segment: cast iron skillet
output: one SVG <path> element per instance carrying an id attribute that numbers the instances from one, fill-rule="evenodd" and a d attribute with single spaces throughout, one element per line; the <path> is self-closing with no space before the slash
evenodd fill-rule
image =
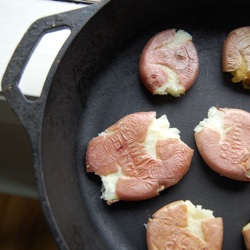
<path id="1" fill-rule="evenodd" d="M 220 176 L 209 168 L 200 157 L 194 142 L 194 128 L 207 114 L 208 109 L 212 106 L 239 108 L 250 111 L 249 91 L 243 89 L 240 84 L 232 84 L 229 75 L 221 72 L 221 54 L 223 42 L 229 31 L 240 26 L 250 25 L 248 9 L 249 1 L 229 1 L 218 7 L 217 1 L 210 1 L 122 0 L 104 1 L 89 7 L 41 19 L 33 24 L 22 39 L 9 64 L 3 79 L 2 88 L 5 96 L 29 134 L 34 152 L 34 165 L 41 202 L 49 224 L 60 249 L 116 249 L 141 250 L 146 249 L 145 232 L 144 225 L 152 214 L 164 205 L 179 199 L 190 200 L 195 204 L 214 211 L 214 215 L 224 217 L 224 237 L 223 250 L 245 249 L 240 230 L 250 219 L 250 183 L 237 182 Z M 125 115 L 133 112 L 157 110 L 157 116 L 166 113 L 172 127 L 177 127 L 181 132 L 181 139 L 195 150 L 190 170 L 178 184 L 164 191 L 157 197 L 149 200 L 137 202 L 119 202 L 110 206 L 100 199 L 101 182 L 95 175 L 85 173 L 85 152 L 90 139 Z M 156 33 L 169 28 L 183 29 L 191 34 L 198 51 L 200 62 L 200 68 L 197 80 L 184 96 L 177 98 L 169 96 L 152 96 L 141 83 L 138 74 L 138 63 L 142 49 L 147 41 Z M 47 78 L 41 97 L 35 101 L 28 101 L 18 89 L 18 83 L 25 65 L 41 35 L 53 28 L 60 28 L 68 26 L 72 32 L 57 57 Z"/>

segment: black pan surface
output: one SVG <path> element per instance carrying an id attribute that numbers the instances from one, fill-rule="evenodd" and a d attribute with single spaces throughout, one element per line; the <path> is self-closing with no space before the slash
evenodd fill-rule
<path id="1" fill-rule="evenodd" d="M 61 248 L 78 249 L 114 249 L 143 250 L 147 248 L 145 235 L 146 231 L 144 225 L 156 210 L 169 203 L 181 199 L 191 201 L 195 204 L 214 211 L 214 215 L 222 217 L 224 221 L 224 233 L 223 250 L 245 249 L 241 229 L 250 220 L 250 184 L 231 180 L 215 173 L 206 165 L 199 154 L 194 141 L 194 128 L 206 115 L 210 106 L 240 108 L 250 112 L 250 91 L 242 88 L 241 84 L 231 84 L 231 75 L 221 72 L 221 54 L 224 39 L 232 29 L 250 24 L 247 1 L 231 1 L 220 8 L 216 1 L 147 1 L 112 0 L 90 19 L 71 43 L 59 65 L 50 88 L 44 112 L 41 137 L 41 172 L 47 196 L 41 200 L 50 217 L 50 223 L 56 230 L 55 236 Z M 93 137 L 125 115 L 141 111 L 156 111 L 158 116 L 166 114 L 172 127 L 177 127 L 181 132 L 181 139 L 195 151 L 189 171 L 178 184 L 164 191 L 157 197 L 145 201 L 131 202 L 120 201 L 109 207 L 101 198 L 101 182 L 97 175 L 85 173 L 85 155 L 88 143 Z M 147 41 L 158 32 L 170 28 L 183 29 L 191 34 L 199 56 L 200 66 L 197 80 L 184 96 L 177 98 L 170 96 L 153 96 L 143 87 L 138 74 L 138 64 L 141 52 Z"/>

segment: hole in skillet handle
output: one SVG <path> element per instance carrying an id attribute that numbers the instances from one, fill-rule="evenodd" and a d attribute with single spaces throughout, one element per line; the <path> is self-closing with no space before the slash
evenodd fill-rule
<path id="1" fill-rule="evenodd" d="M 57 68 L 57 61 L 60 61 L 69 43 L 70 37 L 72 40 L 72 33 L 75 33 L 73 26 L 74 19 L 72 17 L 74 10 L 41 18 L 33 23 L 26 32 L 15 50 L 4 74 L 2 82 L 2 91 L 12 109 L 26 130 L 30 138 L 34 151 L 39 137 L 43 112 L 52 77 Z M 40 52 L 35 49 L 43 48 L 46 41 L 53 39 L 55 34 L 62 31 L 64 32 L 68 30 L 68 38 L 63 45 L 64 49 L 57 48 L 57 49 L 50 58 L 43 66 L 40 61 L 34 65 L 34 61 L 41 60 L 38 56 Z M 50 71 L 42 74 L 43 69 L 39 68 L 40 66 L 45 68 Z M 56 55 L 56 62 L 52 57 Z M 34 66 L 38 68 L 34 71 Z M 47 47 L 47 52 L 49 52 Z"/>
<path id="2" fill-rule="evenodd" d="M 67 27 L 61 27 L 61 29 L 51 30 L 47 33 L 43 34 L 41 38 L 39 38 L 39 42 L 36 46 L 25 67 L 19 82 L 19 88 L 21 92 L 26 98 L 27 100 L 32 101 L 36 101 L 40 97 L 49 71 L 55 59 L 61 48 L 72 31 Z"/>

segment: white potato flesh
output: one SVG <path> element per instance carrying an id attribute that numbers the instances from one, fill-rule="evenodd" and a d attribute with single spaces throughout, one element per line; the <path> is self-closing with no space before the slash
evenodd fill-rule
<path id="1" fill-rule="evenodd" d="M 156 158 L 157 157 L 156 152 L 156 144 L 158 140 L 170 138 L 180 139 L 180 134 L 179 136 L 180 131 L 176 128 L 170 128 L 170 124 L 168 120 L 166 115 L 162 115 L 159 119 L 154 118 L 150 125 L 149 125 L 147 133 L 147 136 L 144 143 L 145 148 L 150 155 Z"/>
<path id="2" fill-rule="evenodd" d="M 122 171 L 121 167 L 119 167 L 118 170 L 118 172 L 114 173 L 104 176 L 100 176 L 102 181 L 102 194 L 101 198 L 105 200 L 114 200 L 118 198 L 116 194 L 116 184 L 119 178 L 123 176 L 125 176 Z"/>
<path id="3" fill-rule="evenodd" d="M 204 237 L 201 226 L 201 222 L 205 219 L 214 218 L 213 213 L 213 211 L 207 209 L 203 209 L 201 205 L 196 205 L 198 206 L 193 205 L 189 200 L 186 200 L 185 203 L 187 205 L 188 213 L 187 211 L 188 217 L 188 230 L 199 236 L 203 239 L 205 240 Z"/>
<path id="4" fill-rule="evenodd" d="M 250 229 L 250 222 L 244 226 L 243 229 L 243 230 L 247 230 Z"/>
<path id="5" fill-rule="evenodd" d="M 213 107 L 210 108 L 208 112 L 208 118 L 204 118 L 194 129 L 195 133 L 199 132 L 204 128 L 210 128 L 219 132 L 221 136 L 221 140 L 223 140 L 225 138 L 226 134 L 226 130 L 224 127 L 224 122 L 225 114 L 219 109 L 213 106 Z"/>
<path id="6" fill-rule="evenodd" d="M 174 38 L 172 42 L 168 44 L 169 47 L 173 47 L 184 44 L 187 42 L 192 40 L 192 36 L 188 33 L 183 30 L 178 30 L 176 33 Z"/>
<path id="7" fill-rule="evenodd" d="M 161 87 L 157 88 L 154 92 L 154 94 L 163 95 L 170 94 L 176 97 L 179 97 L 180 95 L 185 93 L 185 89 L 180 85 L 180 82 L 178 77 L 176 73 L 171 69 L 167 67 L 163 66 L 160 67 L 164 68 L 162 69 L 168 73 L 168 81 L 163 84 L 162 85 Z"/>

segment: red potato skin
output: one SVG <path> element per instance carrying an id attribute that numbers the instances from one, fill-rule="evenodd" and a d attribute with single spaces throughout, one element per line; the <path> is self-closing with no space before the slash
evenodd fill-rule
<path id="1" fill-rule="evenodd" d="M 174 206 L 170 206 L 179 201 L 177 201 L 163 207 L 157 211 L 147 223 L 147 228 L 146 237 L 148 250 L 172 249 L 181 250 L 183 249 L 194 250 L 200 249 L 205 250 L 221 250 L 223 237 L 223 221 L 221 217 L 207 219 L 201 222 L 201 226 L 204 236 L 204 240 L 198 236 L 189 231 L 186 227 L 188 226 L 188 222 L 187 218 L 188 214 L 187 207 L 185 204 L 181 204 Z"/>
<path id="2" fill-rule="evenodd" d="M 120 166 L 125 176 L 121 176 L 118 180 L 116 186 L 116 193 L 120 200 L 142 200 L 151 198 L 156 196 L 164 189 L 178 183 L 188 170 L 190 166 L 193 154 L 193 150 L 180 140 L 175 139 L 159 140 L 156 147 L 157 157 L 156 159 L 147 152 L 143 144 L 146 138 L 148 126 L 156 116 L 156 112 L 138 112 L 124 117 L 115 124 L 106 130 L 107 134 L 103 136 L 98 136 L 92 139 L 89 143 L 86 155 L 87 172 L 94 172 L 99 175 L 106 175 L 117 172 Z M 108 203 L 111 204 L 110 200 Z"/>
<path id="3" fill-rule="evenodd" d="M 250 178 L 246 176 L 246 171 L 250 171 L 250 151 L 249 153 L 250 145 L 250 114 L 245 111 L 237 109 L 221 109 L 225 114 L 225 128 L 230 128 L 226 134 L 226 137 L 222 141 L 219 132 L 209 128 L 204 128 L 200 131 L 195 134 L 195 139 L 197 147 L 202 157 L 207 164 L 209 166 L 216 172 L 223 176 L 236 180 L 241 181 L 245 181 L 249 182 Z"/>
<path id="4" fill-rule="evenodd" d="M 245 26 L 247 27 L 241 27 L 234 30 L 229 33 L 225 40 L 223 45 L 222 58 L 222 70 L 226 72 L 231 72 L 236 70 L 240 67 L 242 60 L 242 56 L 245 56 L 247 60 L 248 70 L 250 73 L 250 52 L 249 48 L 250 44 L 250 26 Z"/>
<path id="5" fill-rule="evenodd" d="M 157 88 L 161 87 L 169 78 L 168 73 L 164 68 L 168 68 L 174 71 L 178 78 L 181 86 L 183 87 L 185 92 L 192 86 L 196 79 L 198 74 L 199 66 L 199 60 L 196 48 L 191 40 L 183 44 L 172 47 L 167 46 L 169 43 L 175 39 L 176 29 L 170 29 L 161 32 L 152 37 L 147 43 L 143 49 L 140 59 L 139 64 L 139 72 L 142 82 L 149 91 L 154 94 Z"/>
<path id="6" fill-rule="evenodd" d="M 244 66 L 245 70 L 244 77 L 243 75 L 239 78 L 232 78 L 232 82 L 238 82 L 242 81 L 245 88 L 250 88 L 250 26 L 244 26 L 246 27 L 241 27 L 233 30 L 229 33 L 225 40 L 223 45 L 222 56 L 222 71 L 227 72 L 231 72 L 232 74 L 237 71 Z"/>

